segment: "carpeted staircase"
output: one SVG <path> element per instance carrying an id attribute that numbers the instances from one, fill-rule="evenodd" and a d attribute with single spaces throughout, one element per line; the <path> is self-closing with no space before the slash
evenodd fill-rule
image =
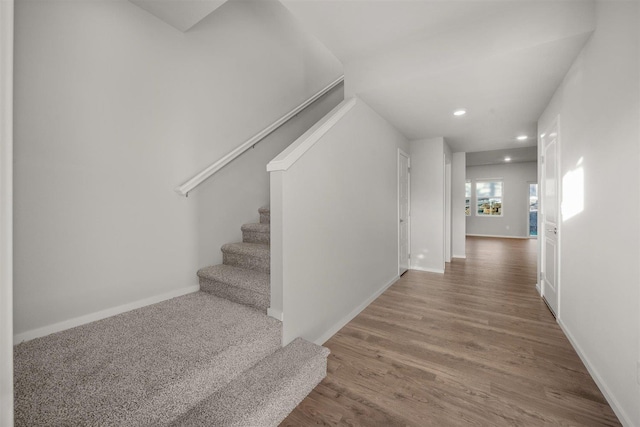
<path id="1" fill-rule="evenodd" d="M 281 342 L 281 323 L 265 314 L 269 304 L 269 209 L 261 208 L 260 223 L 243 225 L 243 242 L 223 245 L 224 264 L 199 270 L 201 291 L 166 301 L 17 345 L 14 349 L 15 367 L 15 426 L 276 426 L 326 375 L 327 349 L 298 338 L 282 349 Z"/>
<path id="2" fill-rule="evenodd" d="M 223 264 L 202 268 L 198 273 L 202 290 L 232 301 L 253 307 L 265 313 L 270 303 L 270 212 L 268 207 L 259 208 L 260 222 L 241 226 L 243 241 L 239 243 L 229 243 L 222 246 L 223 258 Z"/>

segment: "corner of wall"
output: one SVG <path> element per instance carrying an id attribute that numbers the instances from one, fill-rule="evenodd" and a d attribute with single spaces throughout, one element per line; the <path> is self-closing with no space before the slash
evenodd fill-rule
<path id="1" fill-rule="evenodd" d="M 2 0 L 0 4 L 0 425 L 7 426 L 13 425 L 13 271 L 13 78 L 14 4 L 13 0 Z"/>
<path id="2" fill-rule="evenodd" d="M 443 137 L 410 141 L 412 155 L 411 160 L 411 255 L 412 269 L 428 269 L 424 271 L 444 271 L 445 265 L 445 166 L 444 162 L 445 144 Z"/>

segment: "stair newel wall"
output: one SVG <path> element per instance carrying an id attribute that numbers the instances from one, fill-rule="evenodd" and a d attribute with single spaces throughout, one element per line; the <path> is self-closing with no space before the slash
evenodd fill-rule
<path id="1" fill-rule="evenodd" d="M 408 140 L 361 100 L 353 98 L 344 101 L 272 161 L 266 169 L 271 172 L 271 305 L 269 315 L 282 314 L 284 345 L 299 336 L 321 344 L 354 317 L 398 278 L 397 155 L 398 147 L 408 153 Z"/>
<path id="2" fill-rule="evenodd" d="M 270 307 L 267 312 L 269 316 L 273 317 L 284 322 L 283 307 L 283 275 L 284 271 L 283 246 L 283 223 L 284 219 L 283 198 L 283 171 L 277 171 L 270 174 L 270 189 L 271 211 L 270 215 L 271 231 L 271 266 L 270 289 Z"/>

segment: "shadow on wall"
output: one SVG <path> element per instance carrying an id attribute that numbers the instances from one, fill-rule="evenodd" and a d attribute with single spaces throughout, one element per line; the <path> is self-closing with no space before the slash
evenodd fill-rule
<path id="1" fill-rule="evenodd" d="M 258 222 L 258 208 L 269 204 L 270 182 L 266 166 L 270 161 L 343 100 L 345 87 L 341 84 L 292 119 L 221 170 L 188 195 L 197 203 L 198 251 L 199 267 L 222 263 L 220 248 L 225 243 L 241 241 L 242 236 L 240 228 L 243 223 Z M 218 159 L 210 159 L 212 163 Z"/>

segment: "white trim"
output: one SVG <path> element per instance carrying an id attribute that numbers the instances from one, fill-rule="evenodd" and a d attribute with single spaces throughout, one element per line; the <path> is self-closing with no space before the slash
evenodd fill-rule
<path id="1" fill-rule="evenodd" d="M 447 200 L 446 169 L 446 164 L 447 154 L 444 148 L 444 140 L 443 145 L 442 181 L 442 207 L 443 221 L 441 230 L 442 230 L 442 250 L 443 264 L 443 273 L 446 268 L 447 257 L 446 254 L 446 239 L 447 209 L 447 205 L 446 198 Z"/>
<path id="2" fill-rule="evenodd" d="M 541 288 L 539 283 L 538 281 L 535 285 L 537 291 L 540 296 L 542 295 L 542 293 Z"/>
<path id="3" fill-rule="evenodd" d="M 0 426 L 13 426 L 13 420 L 13 285 L 13 103 L 13 52 L 14 30 L 14 0 L 0 0 Z"/>
<path id="4" fill-rule="evenodd" d="M 302 103 L 267 127 L 240 145 L 223 157 L 181 185 L 174 189 L 179 194 L 185 196 L 196 187 L 232 161 L 243 153 L 263 139 L 317 100 L 338 85 L 344 81 L 344 75 L 342 75 Z"/>
<path id="5" fill-rule="evenodd" d="M 384 285 L 368 298 L 349 313 L 337 322 L 324 333 L 314 340 L 312 341 L 318 345 L 322 345 L 360 313 L 386 290 L 400 279 L 400 276 L 396 276 Z"/>
<path id="6" fill-rule="evenodd" d="M 438 273 L 443 274 L 445 273 L 444 269 L 437 269 L 433 268 L 421 267 L 412 266 L 410 269 L 410 270 L 414 270 L 426 272 Z"/>
<path id="7" fill-rule="evenodd" d="M 267 310 L 267 315 L 278 320 L 282 322 L 283 320 L 283 313 L 281 310 L 269 308 Z"/>
<path id="8" fill-rule="evenodd" d="M 443 187 L 444 201 L 443 199 L 444 214 L 443 233 L 444 231 L 443 240 L 444 245 L 443 252 L 443 256 L 445 264 L 445 271 L 446 269 L 446 263 L 450 263 L 452 258 L 452 202 L 452 160 L 447 161 L 446 149 L 444 155 L 443 175 L 444 189 Z"/>
<path id="9" fill-rule="evenodd" d="M 199 284 L 179 289 L 178 289 L 159 295 L 114 307 L 67 320 L 43 327 L 18 334 L 14 336 L 14 343 L 19 343 L 48 335 L 109 317 L 157 303 L 177 297 L 199 291 Z"/>
<path id="10" fill-rule="evenodd" d="M 328 114 L 271 161 L 267 166 L 267 172 L 280 171 L 286 171 L 301 157 L 310 149 L 314 146 L 316 142 L 344 117 L 356 104 L 358 98 L 351 98 L 344 101 L 336 107 Z"/>
<path id="11" fill-rule="evenodd" d="M 397 216 L 398 226 L 397 230 L 398 234 L 398 271 L 399 275 L 404 274 L 404 271 L 400 272 L 400 242 L 401 238 L 400 231 L 400 168 L 400 157 L 403 156 L 407 158 L 407 190 L 408 194 L 407 207 L 407 230 L 408 238 L 407 242 L 408 248 L 408 256 L 409 256 L 407 268 L 409 268 L 410 264 L 411 242 L 411 218 L 410 214 L 411 210 L 411 197 L 410 176 L 411 158 L 406 152 L 399 148 L 398 148 L 396 157 L 397 169 Z"/>
<path id="12" fill-rule="evenodd" d="M 479 237 L 500 238 L 505 238 L 516 239 L 529 240 L 529 237 L 517 236 L 496 235 L 475 234 L 466 234 L 467 237 Z"/>
<path id="13" fill-rule="evenodd" d="M 452 258 L 465 259 L 466 259 L 466 255 L 462 255 L 452 254 Z"/>
<path id="14" fill-rule="evenodd" d="M 584 352 L 560 318 L 557 318 L 557 322 L 560 327 L 567 338 L 582 361 L 591 376 L 613 410 L 616 415 L 624 426 L 633 426 L 631 419 L 617 400 L 600 375 L 594 367 Z"/>

